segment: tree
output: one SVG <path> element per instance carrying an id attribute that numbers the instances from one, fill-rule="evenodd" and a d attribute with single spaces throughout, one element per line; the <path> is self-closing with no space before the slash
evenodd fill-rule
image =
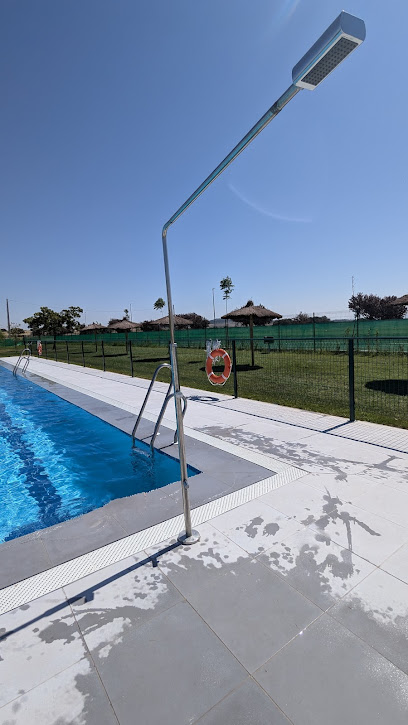
<path id="1" fill-rule="evenodd" d="M 20 335 L 24 335 L 25 330 L 24 329 L 17 326 L 12 326 L 10 329 L 10 334 L 15 337 Z"/>
<path id="2" fill-rule="evenodd" d="M 84 310 L 80 307 L 72 306 L 67 309 L 57 312 L 43 305 L 40 310 L 30 317 L 23 320 L 28 326 L 32 330 L 33 334 L 38 336 L 45 335 L 51 335 L 55 336 L 61 334 L 70 334 L 81 327 L 78 320 Z"/>
<path id="3" fill-rule="evenodd" d="M 304 324 L 308 323 L 313 322 L 313 318 L 312 318 L 306 313 L 300 312 L 294 319 L 294 323 L 297 324 Z"/>
<path id="4" fill-rule="evenodd" d="M 361 318 L 371 320 L 396 319 L 402 319 L 406 311 L 406 305 L 390 305 L 397 297 L 395 296 L 387 296 L 383 298 L 373 294 L 365 294 L 359 293 L 349 298 L 348 306 L 355 314 L 357 320 Z"/>
<path id="5" fill-rule="evenodd" d="M 184 313 L 179 316 L 191 321 L 191 329 L 206 329 L 209 324 L 209 320 L 202 316 L 196 313 Z"/>
<path id="6" fill-rule="evenodd" d="M 165 305 L 166 304 L 163 298 L 159 297 L 155 302 L 154 305 L 154 309 L 157 310 L 161 310 Z"/>
<path id="7" fill-rule="evenodd" d="M 326 316 L 320 316 L 310 315 L 306 313 L 300 312 L 293 320 L 293 324 L 300 324 L 321 323 L 330 322 L 330 318 Z"/>
<path id="8" fill-rule="evenodd" d="M 232 280 L 228 275 L 220 281 L 220 288 L 223 293 L 223 298 L 226 302 L 226 315 L 228 311 L 228 301 L 234 288 Z M 226 334 L 228 338 L 228 319 L 225 320 Z"/>
<path id="9" fill-rule="evenodd" d="M 402 319 L 407 311 L 407 305 L 394 305 L 390 303 L 394 302 L 397 298 L 394 294 L 393 296 L 387 296 L 382 299 L 382 312 L 383 314 L 382 319 Z"/>
<path id="10" fill-rule="evenodd" d="M 83 309 L 77 306 L 70 306 L 69 308 L 61 311 L 60 315 L 63 329 L 66 334 L 71 334 L 75 331 L 79 329 L 80 325 L 81 324 L 77 321 L 83 312 Z"/>
<path id="11" fill-rule="evenodd" d="M 227 306 L 228 300 L 230 297 L 234 288 L 234 284 L 233 284 L 231 279 L 228 275 L 220 281 L 220 288 L 223 293 L 223 298 L 226 302 L 226 314 L 227 312 Z"/>
<path id="12" fill-rule="evenodd" d="M 124 315 L 123 320 L 127 320 L 128 322 L 129 318 L 129 311 L 126 307 L 124 310 Z"/>

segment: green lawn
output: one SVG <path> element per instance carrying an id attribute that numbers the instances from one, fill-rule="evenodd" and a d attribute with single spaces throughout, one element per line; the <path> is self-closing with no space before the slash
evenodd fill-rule
<path id="1" fill-rule="evenodd" d="M 251 367 L 250 352 L 246 350 L 237 350 L 238 396 L 347 417 L 349 413 L 348 370 L 348 357 L 346 353 L 323 352 L 319 353 L 294 351 L 255 351 L 255 367 Z M 403 353 L 381 354 L 355 354 L 355 407 L 357 419 L 408 428 L 408 355 Z M 208 381 L 204 370 L 205 360 L 205 350 L 178 348 L 178 354 L 181 385 L 198 388 L 212 393 L 216 390 L 233 396 L 233 376 L 224 386 L 214 388 Z M 149 379 L 158 365 L 168 359 L 168 352 L 166 347 L 138 347 L 132 346 L 133 375 Z M 130 357 L 124 343 L 109 344 L 104 345 L 106 370 L 131 375 Z M 103 370 L 102 345 L 85 341 L 83 345 L 86 366 Z M 67 348 L 65 342 L 58 342 L 54 351 L 51 342 L 43 346 L 43 356 L 67 362 Z M 69 343 L 69 362 L 83 365 L 81 342 Z M 0 342 L 0 356 L 15 354 L 14 347 L 5 349 Z M 159 379 L 165 381 L 169 379 L 169 372 L 163 371 Z"/>

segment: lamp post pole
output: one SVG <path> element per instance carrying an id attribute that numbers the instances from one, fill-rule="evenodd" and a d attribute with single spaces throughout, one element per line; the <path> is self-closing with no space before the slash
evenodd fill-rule
<path id="1" fill-rule="evenodd" d="M 169 228 L 217 178 L 298 93 L 303 88 L 313 89 L 365 39 L 365 26 L 363 21 L 347 13 L 342 12 L 292 70 L 293 83 L 268 110 L 214 170 L 177 210 L 164 225 L 162 231 L 162 240 L 169 315 L 170 339 L 170 358 L 172 370 L 172 383 L 174 392 L 183 502 L 185 525 L 185 532 L 179 536 L 180 542 L 187 545 L 197 542 L 200 538 L 198 532 L 192 530 L 189 496 L 189 487 L 187 469 L 181 395 L 178 372 L 177 353 L 174 331 L 174 319 L 167 245 L 167 233 Z"/>

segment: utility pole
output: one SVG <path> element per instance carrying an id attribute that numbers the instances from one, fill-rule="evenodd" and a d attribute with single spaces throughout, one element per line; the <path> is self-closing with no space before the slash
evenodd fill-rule
<path id="1" fill-rule="evenodd" d="M 130 308 L 129 306 L 130 314 L 130 319 L 131 323 L 133 321 L 132 318 L 132 303 L 130 303 Z"/>
<path id="2" fill-rule="evenodd" d="M 9 306 L 9 302 L 7 298 L 6 300 L 7 318 L 8 332 L 10 335 L 10 328 L 11 330 L 10 321 Z"/>

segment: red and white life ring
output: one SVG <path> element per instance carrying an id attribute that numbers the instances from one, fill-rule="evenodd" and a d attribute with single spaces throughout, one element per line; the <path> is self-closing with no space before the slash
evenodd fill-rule
<path id="1" fill-rule="evenodd" d="M 216 385 L 224 385 L 228 379 L 230 375 L 231 371 L 231 360 L 228 354 L 225 350 L 221 349 L 217 349 L 210 352 L 207 358 L 206 365 L 206 372 L 209 380 L 211 384 Z M 217 375 L 213 372 L 212 368 L 214 361 L 218 358 L 222 358 L 224 361 L 224 369 L 222 374 Z"/>
<path id="2" fill-rule="evenodd" d="M 42 344 L 43 343 L 39 342 L 37 344 L 37 350 L 38 356 L 41 356 L 42 354 Z"/>

